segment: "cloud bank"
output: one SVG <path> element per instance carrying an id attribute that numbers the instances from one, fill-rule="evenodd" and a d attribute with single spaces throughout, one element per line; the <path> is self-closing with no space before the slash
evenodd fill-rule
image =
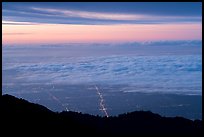
<path id="1" fill-rule="evenodd" d="M 129 87 L 124 89 L 123 92 L 157 92 L 168 93 L 191 94 L 202 94 L 202 61 L 201 54 L 193 55 L 172 54 L 160 55 L 141 55 L 129 54 L 98 56 L 100 55 L 90 56 L 86 55 L 79 51 L 82 56 L 73 56 L 69 54 L 68 49 L 74 52 L 72 48 L 61 47 L 64 53 L 59 52 L 63 56 L 57 56 L 56 48 L 48 47 L 41 47 L 41 50 L 44 50 L 50 54 L 41 53 L 33 47 L 32 52 L 34 54 L 29 54 L 29 49 L 26 49 L 17 51 L 19 47 L 8 47 L 7 52 L 3 52 L 3 85 L 11 83 L 17 84 L 30 83 L 43 83 L 70 84 L 83 84 L 122 85 L 129 85 Z M 21 51 L 21 54 L 12 54 L 12 51 L 17 52 Z M 23 56 L 23 52 L 28 54 Z M 42 55 L 44 56 L 36 56 L 38 55 Z M 59 51 L 59 47 L 57 51 Z"/>

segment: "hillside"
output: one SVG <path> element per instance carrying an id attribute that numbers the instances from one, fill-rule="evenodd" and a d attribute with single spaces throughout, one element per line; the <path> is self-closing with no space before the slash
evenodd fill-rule
<path id="1" fill-rule="evenodd" d="M 110 136 L 108 135 L 133 136 L 156 136 L 154 135 L 161 136 L 201 136 L 202 132 L 202 121 L 198 120 L 193 121 L 180 117 L 176 117 L 172 118 L 168 117 L 163 117 L 157 114 L 155 114 L 149 111 L 137 111 L 125 114 L 122 114 L 116 117 L 108 117 L 110 118 L 88 115 L 90 114 L 83 114 L 75 112 L 60 112 L 62 113 L 53 112 L 41 105 L 35 104 L 22 99 L 19 99 L 10 95 L 2 95 L 1 100 L 1 104 L 2 118 L 1 122 L 2 126 L 1 130 L 8 135 L 12 133 L 16 135 L 38 135 L 43 133 L 52 135 L 56 134 L 61 136 L 61 134 L 66 135 L 72 134 L 76 135 L 80 134 L 85 135 L 103 135 Z"/>

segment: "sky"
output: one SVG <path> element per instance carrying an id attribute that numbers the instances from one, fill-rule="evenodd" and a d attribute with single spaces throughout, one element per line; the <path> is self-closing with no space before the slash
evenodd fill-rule
<path id="1" fill-rule="evenodd" d="M 3 45 L 28 44 L 45 44 L 66 43 L 70 43 L 74 42 L 79 43 L 110 43 L 142 41 L 151 41 L 174 40 L 202 40 L 202 2 L 181 2 L 183 3 L 175 2 L 129 2 L 46 2 L 3 2 L 2 5 L 2 31 Z"/>

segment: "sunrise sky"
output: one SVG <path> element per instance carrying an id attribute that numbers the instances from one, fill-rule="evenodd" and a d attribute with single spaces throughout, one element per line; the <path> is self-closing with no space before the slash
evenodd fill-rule
<path id="1" fill-rule="evenodd" d="M 52 43 L 61 43 L 82 42 L 91 43 L 93 42 L 102 43 L 106 42 L 111 43 L 123 42 L 144 41 L 176 40 L 202 40 L 202 3 L 165 3 L 140 3 L 136 2 L 132 3 L 114 3 L 85 2 L 87 3 L 80 2 L 76 3 L 72 2 L 62 3 L 63 2 L 55 3 L 52 2 L 48 3 L 21 3 L 23 2 L 18 3 L 4 2 L 2 5 L 3 9 L 2 12 L 2 29 L 3 45 L 12 44 L 40 44 L 44 43 L 48 44 Z"/>

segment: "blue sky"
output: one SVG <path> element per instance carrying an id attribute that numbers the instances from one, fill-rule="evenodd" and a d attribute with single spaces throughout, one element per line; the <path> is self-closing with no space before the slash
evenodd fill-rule
<path id="1" fill-rule="evenodd" d="M 13 3 L 9 2 L 4 2 L 2 6 L 3 8 L 3 20 L 7 21 L 26 22 L 44 23 L 65 24 L 152 24 L 156 23 L 187 22 L 201 22 L 202 18 L 202 3 L 196 2 L 142 2 L 64 2 L 28 2 L 30 3 L 22 2 Z"/>

